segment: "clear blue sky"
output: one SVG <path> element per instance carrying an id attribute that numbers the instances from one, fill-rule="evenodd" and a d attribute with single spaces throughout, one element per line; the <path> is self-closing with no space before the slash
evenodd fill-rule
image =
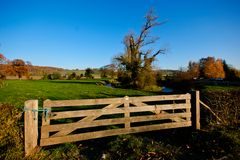
<path id="1" fill-rule="evenodd" d="M 168 52 L 164 55 L 158 56 L 158 62 L 154 64 L 163 69 L 176 69 L 187 66 L 188 61 L 193 60 L 197 60 L 203 57 L 212 56 L 224 59 L 230 64 L 240 69 L 240 0 L 94 0 L 0 0 L 0 53 L 3 53 L 7 58 L 12 60 L 18 58 L 32 62 L 33 65 L 52 66 L 71 69 L 78 68 L 83 69 L 87 67 L 99 67 L 111 63 L 111 59 L 116 55 L 124 52 L 123 37 L 128 33 L 133 31 L 138 34 L 144 21 L 144 17 L 149 8 L 153 7 L 161 20 L 168 20 L 168 23 L 158 27 L 153 30 L 152 35 L 159 36 L 160 40 L 153 47 L 159 48 L 164 47 L 168 48 Z"/>

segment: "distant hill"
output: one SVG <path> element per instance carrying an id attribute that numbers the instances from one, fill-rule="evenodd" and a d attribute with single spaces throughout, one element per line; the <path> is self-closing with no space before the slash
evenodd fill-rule
<path id="1" fill-rule="evenodd" d="M 50 74 L 56 72 L 64 73 L 66 71 L 62 68 L 53 67 L 43 66 L 29 66 L 29 71 L 30 75 L 35 76 L 43 76 L 45 74 Z"/>
<path id="2" fill-rule="evenodd" d="M 33 76 L 43 76 L 45 74 L 49 74 L 55 72 L 65 73 L 64 72 L 66 71 L 62 68 L 53 67 L 43 66 L 31 66 L 33 65 L 29 66 L 29 74 Z M 7 76 L 11 76 L 6 72 L 7 65 L 5 64 L 0 64 L 0 73 L 3 73 L 7 75 Z"/>
<path id="3" fill-rule="evenodd" d="M 168 69 L 164 69 L 159 71 L 163 74 L 161 75 L 168 76 L 172 76 L 177 72 L 180 70 L 172 70 Z"/>

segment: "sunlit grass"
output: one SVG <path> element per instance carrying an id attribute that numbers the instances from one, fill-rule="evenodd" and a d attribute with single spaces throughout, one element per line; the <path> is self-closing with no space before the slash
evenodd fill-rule
<path id="1" fill-rule="evenodd" d="M 212 86 L 208 85 L 206 86 L 204 86 L 204 90 L 213 91 L 229 91 L 236 90 L 240 90 L 240 86 L 219 86 L 215 85 L 217 86 L 214 86 L 210 85 Z"/>
<path id="2" fill-rule="evenodd" d="M 44 100 L 49 99 L 53 100 L 74 99 L 99 98 L 119 97 L 130 96 L 152 95 L 154 93 L 143 91 L 127 89 L 111 88 L 106 86 L 102 86 L 96 85 L 96 82 L 101 81 L 98 79 L 89 80 L 85 79 L 86 80 L 64 80 L 46 81 L 40 80 L 36 81 L 30 80 L 9 80 L 5 81 L 6 85 L 0 89 L 0 103 L 9 103 L 20 107 L 24 105 L 24 101 L 32 99 L 38 99 L 41 105 Z"/>

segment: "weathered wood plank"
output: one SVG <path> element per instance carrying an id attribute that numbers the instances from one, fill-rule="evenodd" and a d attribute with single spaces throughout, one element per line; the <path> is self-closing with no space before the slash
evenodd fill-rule
<path id="1" fill-rule="evenodd" d="M 72 107 L 79 106 L 96 105 L 100 105 L 116 103 L 123 103 L 124 99 L 122 98 L 107 98 L 103 99 L 90 99 L 74 100 L 52 100 L 45 104 L 45 107 L 65 107 L 67 106 Z"/>
<path id="2" fill-rule="evenodd" d="M 187 101 L 186 99 L 186 104 L 189 108 L 186 109 L 186 112 L 189 113 L 191 112 L 191 103 L 189 99 Z M 190 116 L 188 119 L 187 117 L 187 120 L 191 120 Z"/>
<path id="3" fill-rule="evenodd" d="M 72 107 L 76 106 L 93 105 L 99 105 L 115 103 L 124 103 L 124 98 L 107 98 L 103 99 L 92 99 L 74 100 L 54 100 L 48 101 L 45 105 L 45 107 L 61 107 L 68 106 Z M 135 103 L 140 101 L 143 102 L 155 101 L 168 100 L 177 100 L 186 99 L 190 99 L 190 94 L 180 94 L 178 95 L 169 95 L 153 96 L 149 96 L 133 97 L 129 97 L 129 102 L 131 103 Z"/>
<path id="4" fill-rule="evenodd" d="M 40 146 L 46 146 L 50 145 L 76 141 L 85 140 L 91 139 L 104 137 L 117 135 L 124 134 L 134 133 L 150 131 L 164 129 L 177 128 L 182 127 L 186 127 L 191 126 L 191 121 L 187 121 L 189 122 L 175 122 L 166 124 L 162 124 L 152 125 L 147 126 L 133 127 L 125 129 L 126 128 L 120 129 L 116 129 L 103 131 L 99 131 L 87 133 L 78 134 L 65 136 L 63 137 L 57 137 L 51 138 L 41 139 L 40 144 Z"/>
<path id="5" fill-rule="evenodd" d="M 72 126 L 71 128 L 64 128 L 64 130 L 61 130 L 61 131 L 54 134 L 53 137 L 56 136 L 56 137 L 59 136 L 66 135 L 72 132 L 77 129 L 78 129 L 78 128 L 77 124 L 76 126 Z M 99 114 L 91 115 L 93 116 L 88 116 L 84 118 L 77 122 L 77 123 L 90 122 L 99 117 L 103 114 L 100 113 Z M 109 109 L 116 108 L 120 105 L 122 104 L 120 103 L 116 103 L 118 104 L 110 104 L 107 106 L 103 108 L 105 109 Z"/>
<path id="6" fill-rule="evenodd" d="M 195 126 L 196 124 L 196 129 L 200 129 L 200 92 L 198 91 L 196 91 L 196 122 Z"/>
<path id="7" fill-rule="evenodd" d="M 111 125 L 122 124 L 126 122 L 126 120 L 132 123 L 139 122 L 144 122 L 158 120 L 171 119 L 180 117 L 181 118 L 186 118 L 191 117 L 191 113 L 180 113 L 170 114 L 169 113 L 165 114 L 152 115 L 144 116 L 139 116 L 127 118 L 117 118 L 111 119 L 97 120 L 90 122 L 82 121 L 84 122 L 78 122 L 66 124 L 58 124 L 45 126 L 41 126 L 44 131 L 51 132 L 63 130 L 76 129 L 92 127 L 101 126 L 106 126 Z M 55 135 L 54 135 L 50 137 L 58 137 Z M 64 135 L 60 135 L 58 136 L 63 136 Z"/>
<path id="8" fill-rule="evenodd" d="M 24 121 L 24 138 L 25 154 L 26 156 L 31 154 L 35 147 L 37 147 L 38 135 L 38 111 L 37 113 L 38 107 L 38 100 L 29 100 L 25 102 L 25 106 Z"/>
<path id="9" fill-rule="evenodd" d="M 125 113 L 126 111 L 132 112 L 130 113 L 141 112 L 145 112 L 147 111 L 154 112 L 157 110 L 162 110 L 160 111 L 166 110 L 179 109 L 183 109 L 190 108 L 190 106 L 186 106 L 186 104 L 168 104 L 164 105 L 150 105 L 138 107 L 128 107 L 127 111 L 126 109 L 127 108 L 114 108 L 104 109 L 106 108 L 100 109 L 92 109 L 88 110 L 72 111 L 57 112 L 53 112 L 51 113 L 55 116 L 50 117 L 50 119 L 57 119 L 68 118 L 81 117 L 97 115 L 105 115 L 118 114 Z"/>
<path id="10" fill-rule="evenodd" d="M 191 95 L 187 93 L 187 94 L 171 95 L 167 95 L 153 96 L 149 96 L 133 97 L 129 97 L 129 102 L 132 103 L 147 102 L 156 101 L 171 100 L 177 100 L 190 99 L 191 97 Z"/>
<path id="11" fill-rule="evenodd" d="M 177 122 L 182 122 L 186 121 L 186 120 L 182 118 L 186 118 L 182 116 L 180 117 L 181 116 L 177 116 L 175 117 L 170 118 L 172 121 Z M 170 114 L 165 111 L 161 111 L 162 114 L 174 115 L 178 114 L 176 113 Z M 191 117 L 191 116 L 190 115 L 190 117 Z"/>
<path id="12" fill-rule="evenodd" d="M 129 98 L 130 97 L 126 96 L 124 98 L 124 105 L 125 113 L 124 111 L 125 123 L 125 128 L 130 128 L 130 123 L 129 119 L 130 115 L 129 106 L 130 105 L 129 102 Z"/>
<path id="13" fill-rule="evenodd" d="M 150 111 L 156 114 L 164 113 L 167 114 L 167 112 L 163 110 L 170 110 L 170 109 L 172 110 L 173 108 L 176 109 L 185 109 L 190 111 L 191 106 L 185 103 L 183 104 L 175 104 L 163 105 L 160 107 L 156 107 L 160 105 L 155 105 L 155 111 Z M 181 118 L 181 117 L 175 117 L 171 119 L 172 121 L 177 122 L 183 122 L 186 120 Z M 133 105 L 143 107 L 147 105 L 148 104 L 140 102 L 138 103 L 132 103 Z M 180 107 L 181 106 L 184 106 L 184 108 L 177 108 Z M 187 99 L 186 101 L 191 101 Z M 164 109 L 162 108 L 163 106 L 164 108 Z M 188 120 L 190 119 L 189 117 Z M 175 108 L 173 107 L 177 107 Z"/>
<path id="14" fill-rule="evenodd" d="M 49 125 L 50 125 L 50 120 L 49 115 L 45 115 L 43 112 L 42 117 L 42 126 Z M 48 138 L 49 136 L 49 132 L 45 132 L 47 131 L 43 132 L 41 127 L 41 138 Z M 43 103 L 43 109 L 52 109 L 50 107 L 48 108 L 45 106 L 51 101 L 49 100 L 45 100 Z"/>

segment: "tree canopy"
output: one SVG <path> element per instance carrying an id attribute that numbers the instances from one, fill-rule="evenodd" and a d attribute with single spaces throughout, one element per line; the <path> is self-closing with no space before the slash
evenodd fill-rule
<path id="1" fill-rule="evenodd" d="M 149 35 L 151 29 L 164 23 L 166 22 L 159 23 L 157 20 L 159 18 L 154 14 L 153 10 L 150 10 L 147 14 L 145 18 L 145 22 L 139 34 L 137 35 L 133 34 L 133 33 L 126 35 L 124 39 L 125 51 L 126 52 L 121 55 L 116 57 L 115 60 L 117 61 L 118 67 L 118 78 L 120 82 L 124 84 L 128 84 L 133 87 L 136 88 L 144 88 L 144 87 L 153 85 L 157 82 L 156 81 L 153 70 L 152 69 L 152 63 L 156 60 L 156 56 L 160 54 L 165 52 L 165 49 L 160 49 L 154 52 L 154 50 L 150 48 L 151 49 L 146 49 L 146 45 L 147 46 L 154 43 L 158 40 L 158 37 L 153 37 Z"/>
<path id="2" fill-rule="evenodd" d="M 9 71 L 7 71 L 13 73 L 11 74 L 15 74 L 20 78 L 18 79 L 22 78 L 22 76 L 26 75 L 24 76 L 28 75 L 28 67 L 23 60 L 19 59 L 16 59 L 10 62 L 10 64 Z"/>
<path id="3" fill-rule="evenodd" d="M 87 68 L 85 71 L 85 77 L 88 78 L 93 78 L 94 71 L 90 68 Z"/>

